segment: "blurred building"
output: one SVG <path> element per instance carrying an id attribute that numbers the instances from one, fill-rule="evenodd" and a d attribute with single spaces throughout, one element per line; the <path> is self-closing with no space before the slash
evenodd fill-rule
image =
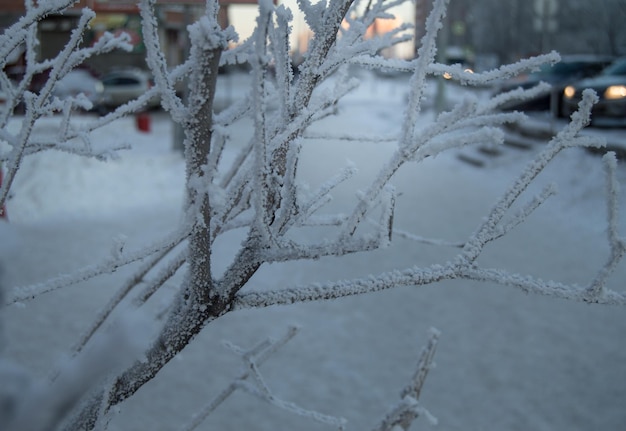
<path id="1" fill-rule="evenodd" d="M 88 7 L 96 13 L 96 17 L 91 21 L 89 31 L 84 35 L 83 44 L 93 44 L 104 32 L 119 33 L 127 33 L 130 37 L 133 48 L 131 52 L 116 51 L 88 59 L 85 64 L 98 72 L 104 73 L 112 67 L 127 66 L 147 68 L 138 6 L 136 0 L 80 0 L 62 13 L 49 15 L 38 23 L 39 41 L 39 59 L 54 58 L 68 41 L 72 30 L 76 28 L 82 8 Z M 205 0 L 156 0 L 156 16 L 159 23 L 159 34 L 162 46 L 168 62 L 172 66 L 179 64 L 186 58 L 187 42 L 187 25 L 195 21 L 204 12 Z M 0 31 L 16 22 L 25 13 L 24 0 L 3 0 L 0 9 Z M 229 23 L 229 9 L 231 5 L 247 4 L 256 5 L 257 0 L 220 0 L 220 13 L 218 19 L 224 29 Z M 19 52 L 12 62 L 20 63 Z"/>

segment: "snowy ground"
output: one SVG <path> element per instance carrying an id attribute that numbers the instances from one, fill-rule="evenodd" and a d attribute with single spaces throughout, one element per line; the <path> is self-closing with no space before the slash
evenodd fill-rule
<path id="1" fill-rule="evenodd" d="M 397 398 L 415 363 L 431 325 L 443 332 L 436 357 L 437 367 L 429 376 L 420 401 L 439 421 L 438 430 L 505 430 L 510 431 L 621 430 L 626 422 L 626 315 L 623 309 L 587 305 L 527 295 L 501 286 L 448 282 L 425 287 L 401 289 L 331 302 L 233 313 L 208 326 L 196 341 L 123 407 L 109 429 L 116 431 L 173 431 L 238 374 L 241 365 L 218 343 L 225 339 L 246 347 L 270 335 L 279 336 L 294 322 L 303 327 L 299 335 L 261 368 L 276 395 L 322 413 L 348 418 L 348 430 L 370 429 Z M 184 171 L 181 155 L 172 150 L 172 126 L 161 113 L 152 113 L 151 133 L 139 133 L 130 118 L 99 132 L 101 142 L 126 141 L 134 146 L 117 161 L 103 163 L 54 152 L 30 157 L 17 178 L 8 210 L 10 224 L 0 224 L 0 248 L 4 288 L 32 284 L 105 258 L 118 235 L 125 235 L 129 250 L 149 242 L 174 228 L 180 216 Z M 603 175 L 599 157 L 577 149 L 563 154 L 539 179 L 542 184 L 558 180 L 560 193 L 507 238 L 489 249 L 480 262 L 559 281 L 590 281 L 609 253 L 604 237 Z M 400 193 L 396 226 L 421 235 L 461 241 L 475 228 L 494 200 L 536 150 L 513 153 L 483 170 L 461 163 L 453 152 L 400 173 L 394 182 Z M 84 326 L 132 268 L 126 268 L 111 276 L 95 279 L 3 310 L 4 354 L 43 377 L 62 358 Z M 253 288 L 279 288 L 325 277 L 331 279 L 367 274 L 378 269 L 446 261 L 455 251 L 398 240 L 395 246 L 373 254 L 265 267 L 253 280 Z M 405 95 L 395 80 L 370 81 L 339 105 L 340 118 L 325 120 L 318 130 L 358 130 L 363 134 L 394 131 Z M 204 423 L 200 430 L 322 430 L 330 428 L 281 412 L 245 394 L 237 393 Z M 300 174 L 313 186 L 351 160 L 361 169 L 350 186 L 357 187 L 373 174 L 374 165 L 389 151 L 388 144 L 345 144 L 306 142 Z M 239 243 L 236 233 L 220 244 L 217 266 L 223 265 Z M 334 205 L 339 208 L 354 199 L 353 193 L 343 187 L 336 191 Z M 622 291 L 626 269 L 623 263 L 611 281 L 611 287 Z M 620 184 L 626 182 L 626 165 L 619 166 Z M 432 429 L 427 420 L 420 418 L 418 429 Z M 620 225 L 626 231 L 623 204 Z M 232 82 L 225 95 L 237 93 Z M 45 133 L 51 125 L 42 125 L 38 132 Z M 232 133 L 246 133 L 243 126 Z"/>

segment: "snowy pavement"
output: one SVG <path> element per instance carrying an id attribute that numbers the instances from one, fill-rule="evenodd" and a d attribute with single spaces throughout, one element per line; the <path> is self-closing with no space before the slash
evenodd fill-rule
<path id="1" fill-rule="evenodd" d="M 432 326 L 442 331 L 436 358 L 437 367 L 430 373 L 420 401 L 439 421 L 437 428 L 420 418 L 418 429 L 535 431 L 590 430 L 621 430 L 626 422 L 626 315 L 621 308 L 588 305 L 526 295 L 507 287 L 452 281 L 419 288 L 405 288 L 330 302 L 235 312 L 209 325 L 192 345 L 126 404 L 110 426 L 111 431 L 174 431 L 237 375 L 242 365 L 219 342 L 224 339 L 247 347 L 268 336 L 279 336 L 294 322 L 302 327 L 301 333 L 261 368 L 271 389 L 282 398 L 323 413 L 348 418 L 348 430 L 371 429 L 398 397 Z M 127 141 L 134 146 L 118 160 L 102 163 L 59 153 L 39 154 L 27 160 L 16 180 L 13 199 L 7 204 L 10 224 L 0 224 L 0 254 L 5 288 L 33 284 L 108 257 L 119 236 L 125 236 L 129 251 L 152 241 L 176 227 L 180 214 L 184 176 L 183 156 L 172 150 L 171 125 L 161 113 L 153 113 L 150 133 L 137 132 L 133 119 L 126 119 L 99 133 L 99 140 Z M 588 282 L 606 259 L 604 181 L 599 157 L 579 149 L 565 152 L 539 177 L 535 192 L 545 183 L 558 181 L 560 192 L 511 235 L 486 251 L 480 263 L 567 282 Z M 460 241 L 472 232 L 500 193 L 535 151 L 528 151 L 481 170 L 463 163 L 452 152 L 401 172 L 393 182 L 399 192 L 396 227 L 422 235 Z M 3 310 L 4 354 L 43 377 L 61 360 L 88 321 L 133 268 L 124 268 L 112 276 L 100 277 Z M 456 250 L 418 244 L 400 238 L 394 246 L 370 254 L 266 266 L 253 278 L 251 289 L 280 288 L 323 278 L 334 279 L 368 274 L 377 270 L 451 260 Z M 312 187 L 345 165 L 347 158 L 360 169 L 352 184 L 336 191 L 332 208 L 340 208 L 355 198 L 353 191 L 372 177 L 375 164 L 390 151 L 386 144 L 322 142 L 312 140 L 304 143 L 301 175 Z M 364 134 L 385 134 L 396 128 L 405 94 L 392 80 L 366 81 L 362 89 L 339 104 L 340 119 L 328 118 L 318 126 L 320 131 L 356 128 Z M 236 393 L 198 429 L 203 430 L 324 430 L 328 427 L 287 414 L 243 393 Z M 223 265 L 242 237 L 235 232 L 219 244 L 216 266 Z M 609 283 L 623 292 L 626 269 L 623 263 Z M 619 183 L 626 184 L 626 165 L 619 165 Z M 618 224 L 626 231 L 624 203 Z M 161 294 L 166 296 L 176 287 L 174 279 Z"/>

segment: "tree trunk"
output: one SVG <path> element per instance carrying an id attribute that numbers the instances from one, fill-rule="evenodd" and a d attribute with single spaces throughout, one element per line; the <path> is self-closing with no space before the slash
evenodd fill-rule
<path id="1" fill-rule="evenodd" d="M 156 341 L 146 353 L 146 361 L 138 361 L 115 380 L 106 400 L 105 410 L 120 403 L 131 396 L 140 388 L 149 381 L 198 334 L 207 323 L 222 315 L 228 310 L 231 298 L 219 295 L 215 288 L 211 274 L 211 242 L 210 227 L 211 209 L 207 187 L 203 179 L 211 147 L 213 104 L 222 47 L 206 51 L 197 46 L 198 64 L 191 76 L 189 105 L 191 115 L 185 125 L 186 136 L 185 149 L 187 172 L 187 222 L 193 224 L 189 238 L 188 272 L 164 326 Z M 95 427 L 105 392 L 100 392 L 90 400 L 69 429 L 76 430 L 91 430 Z"/>

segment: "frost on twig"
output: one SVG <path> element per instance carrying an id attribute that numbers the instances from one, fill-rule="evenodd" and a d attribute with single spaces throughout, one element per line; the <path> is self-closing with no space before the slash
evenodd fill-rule
<path id="1" fill-rule="evenodd" d="M 64 100 L 50 98 L 55 86 L 70 70 L 91 55 L 127 46 L 125 39 L 106 35 L 93 46 L 82 48 L 80 42 L 93 13 L 85 9 L 69 43 L 54 60 L 36 61 L 36 21 L 46 14 L 68 7 L 70 0 L 53 0 L 30 6 L 26 17 L 0 37 L 0 53 L 9 54 L 19 43 L 26 43 L 27 79 L 13 88 L 4 72 L 0 72 L 0 84 L 9 96 L 8 108 L 0 112 L 0 138 L 4 143 L 0 157 L 9 172 L 0 192 L 0 205 L 4 204 L 13 179 L 24 156 L 51 149 L 102 158 L 110 157 L 121 146 L 99 149 L 89 137 L 90 133 L 142 108 L 150 98 L 158 96 L 174 121 L 185 129 L 186 197 L 182 226 L 166 238 L 131 252 L 120 245 L 108 260 L 39 284 L 15 289 L 6 302 L 11 304 L 112 272 L 122 266 L 141 260 L 145 261 L 115 293 L 75 345 L 76 360 L 83 355 L 113 313 L 141 282 L 145 288 L 136 294 L 132 306 L 141 307 L 186 263 L 186 276 L 165 308 L 168 314 L 163 322 L 153 322 L 160 334 L 144 351 L 147 361 L 136 361 L 113 378 L 110 387 L 95 394 L 67 430 L 90 429 L 153 377 L 210 323 L 228 313 L 242 309 L 339 298 L 406 286 L 415 287 L 456 279 L 493 282 L 528 292 L 590 302 L 626 305 L 626 294 L 605 288 L 606 281 L 625 254 L 624 238 L 619 235 L 614 157 L 606 156 L 610 257 L 589 286 L 579 287 L 512 273 L 504 269 L 480 267 L 478 259 L 486 248 L 521 224 L 555 192 L 552 186 L 527 200 L 529 185 L 557 154 L 568 147 L 601 146 L 599 140 L 578 134 L 587 123 L 595 95 L 586 91 L 579 110 L 567 125 L 509 187 L 468 238 L 450 242 L 406 231 L 397 226 L 396 202 L 403 198 L 391 185 L 401 168 L 416 165 L 451 149 L 478 142 L 503 143 L 502 125 L 523 120 L 523 113 L 497 113 L 498 108 L 512 99 L 527 99 L 547 90 L 544 84 L 528 90 L 519 89 L 485 100 L 469 96 L 425 125 L 421 120 L 428 76 L 447 72 L 464 85 L 483 84 L 557 61 L 558 54 L 550 53 L 482 73 L 470 74 L 455 66 L 436 64 L 437 34 L 442 27 L 448 0 L 435 0 L 416 59 L 409 61 L 386 59 L 379 52 L 409 38 L 403 25 L 385 35 L 367 39 L 366 32 L 377 19 L 391 18 L 391 9 L 403 1 L 299 0 L 313 37 L 295 78 L 289 55 L 292 12 L 267 0 L 260 1 L 257 27 L 250 38 L 234 49 L 225 49 L 233 31 L 220 29 L 217 21 L 218 1 L 208 0 L 206 14 L 189 27 L 191 46 L 189 59 L 170 72 L 160 45 L 154 0 L 141 0 L 142 25 L 150 68 L 157 85 L 137 99 L 79 128 L 72 123 L 74 111 L 89 104 L 80 96 Z M 253 277 L 262 266 L 272 263 L 340 256 L 387 247 L 398 237 L 424 244 L 461 248 L 455 259 L 421 268 L 417 265 L 344 280 L 322 280 L 300 286 L 280 286 L 271 291 L 255 289 Z M 361 130 L 313 131 L 311 126 L 335 113 L 343 98 L 360 84 L 348 68 L 354 65 L 411 72 L 402 124 L 392 133 L 365 136 Z M 378 142 L 391 149 L 345 213 L 321 214 L 339 186 L 350 186 L 357 168 L 352 163 L 308 194 L 299 176 L 303 144 L 310 138 L 353 142 Z M 278 342 L 263 342 L 249 352 L 234 348 L 247 367 L 244 373 L 214 399 L 184 430 L 192 430 L 234 391 L 239 388 L 277 407 L 342 429 L 343 420 L 304 409 L 276 396 L 258 369 L 263 361 L 292 335 L 292 331 Z M 438 337 L 433 333 L 413 381 L 402 394 L 402 400 L 379 427 L 380 431 L 406 429 L 418 414 L 427 414 L 417 403 Z M 249 86 L 242 99 L 217 114 L 213 107 L 219 65 L 249 63 L 252 67 Z M 225 232 L 238 228 L 245 236 L 223 271 L 214 271 L 216 244 Z M 60 113 L 58 134 L 37 140 L 32 137 L 38 119 L 53 113 Z M 45 69 L 51 69 L 50 80 L 39 95 L 27 91 L 28 79 Z M 26 107 L 19 133 L 13 135 L 6 126 L 18 101 Z M 252 124 L 251 136 L 240 144 L 230 128 L 239 126 L 242 119 Z M 190 101 L 184 101 L 174 92 L 174 83 L 189 76 Z M 301 241 L 300 229 L 321 228 L 329 235 Z M 241 149 L 235 157 L 223 157 L 232 144 Z M 181 243 L 186 249 L 168 258 Z M 63 382 L 62 372 L 54 382 Z"/>
<path id="2" fill-rule="evenodd" d="M 618 204 L 619 184 L 616 177 L 617 160 L 614 152 L 608 152 L 603 158 L 606 174 L 607 213 L 608 223 L 607 233 L 610 250 L 610 254 L 608 260 L 598 273 L 596 277 L 586 291 L 590 302 L 595 302 L 602 295 L 605 283 L 607 279 L 613 272 L 626 253 L 626 238 L 620 235 L 618 223 Z"/>
<path id="3" fill-rule="evenodd" d="M 464 279 L 488 281 L 538 294 L 580 301 L 610 304 L 626 304 L 626 294 L 605 289 L 600 294 L 596 292 L 624 255 L 623 241 L 617 234 L 617 184 L 612 173 L 611 157 L 607 156 L 607 170 L 613 179 L 608 181 L 609 235 L 612 251 L 611 259 L 600 272 L 593 286 L 588 289 L 553 281 L 546 281 L 527 275 L 514 274 L 502 269 L 482 268 L 475 263 L 488 244 L 500 238 L 519 225 L 556 191 L 554 186 L 547 186 L 541 193 L 525 202 L 521 201 L 524 193 L 539 173 L 564 149 L 575 146 L 585 147 L 603 145 L 601 140 L 579 135 L 580 130 L 588 123 L 591 109 L 596 98 L 594 93 L 586 91 L 578 111 L 573 116 L 572 122 L 566 126 L 552 140 L 528 165 L 498 200 L 476 230 L 465 242 L 452 244 L 463 248 L 451 262 L 425 267 L 411 267 L 360 278 L 315 283 L 270 291 L 257 292 L 253 291 L 239 294 L 234 298 L 233 309 L 263 307 L 275 305 L 331 299 L 355 295 L 403 286 L 422 286 L 448 279 Z M 416 151 L 429 146 L 428 136 L 440 136 L 441 132 L 456 128 L 455 120 L 466 121 L 461 112 L 470 112 L 478 106 L 470 103 L 460 107 L 446 115 L 448 121 L 434 124 L 422 132 L 426 143 L 416 147 Z M 400 150 L 392 158 L 387 171 L 383 170 L 366 194 L 377 195 L 394 172 L 404 163 Z M 369 206 L 363 204 L 368 199 L 362 199 L 353 214 L 343 223 L 343 227 L 350 226 L 351 230 L 359 226 L 360 220 L 369 210 Z M 520 210 L 507 217 L 516 203 L 520 203 Z M 442 243 L 429 239 L 428 243 Z M 405 232 L 404 237 L 413 238 Z"/>
<path id="4" fill-rule="evenodd" d="M 124 253 L 123 255 L 107 259 L 100 263 L 91 265 L 83 268 L 70 274 L 61 275 L 43 282 L 32 285 L 20 287 L 16 287 L 12 290 L 11 295 L 6 301 L 6 305 L 13 304 L 29 300 L 46 293 L 91 279 L 99 275 L 113 273 L 119 268 L 129 264 L 159 253 L 164 250 L 170 249 L 177 245 L 186 238 L 188 232 L 182 231 L 177 231 L 170 234 L 160 241 L 136 251 Z"/>
<path id="5" fill-rule="evenodd" d="M 243 349 L 230 343 L 225 345 L 242 360 L 244 365 L 244 371 L 225 389 L 221 392 L 198 413 L 194 416 L 190 422 L 180 429 L 180 431 L 191 431 L 195 429 L 221 404 L 238 389 L 245 391 L 276 407 L 321 423 L 331 425 L 342 431 L 346 420 L 325 415 L 317 412 L 304 409 L 290 402 L 282 400 L 274 395 L 269 388 L 259 370 L 260 366 L 273 354 L 293 338 L 299 332 L 296 326 L 289 328 L 286 334 L 276 340 L 265 340 L 248 350 Z"/>
<path id="6" fill-rule="evenodd" d="M 412 423 L 420 414 L 424 414 L 431 422 L 436 424 L 437 420 L 425 409 L 418 402 L 424 384 L 429 372 L 433 366 L 433 361 L 440 333 L 437 329 L 431 328 L 428 343 L 423 349 L 414 374 L 409 384 L 401 391 L 401 401 L 389 411 L 381 422 L 373 431 L 408 431 Z"/>
<path id="7" fill-rule="evenodd" d="M 466 85 L 485 85 L 500 80 L 513 77 L 525 72 L 535 70 L 545 64 L 554 64 L 560 61 L 560 55 L 554 51 L 549 53 L 523 59 L 515 63 L 507 64 L 494 69 L 482 72 L 476 72 L 472 73 L 468 72 L 460 65 L 450 65 L 432 62 L 428 65 L 427 72 L 429 75 L 440 76 L 447 72 L 454 80 Z M 403 72 L 414 72 L 418 59 L 406 60 L 368 56 L 357 56 L 351 60 L 351 63 L 372 68 L 382 68 L 388 70 Z M 541 89 L 544 93 L 549 87 L 542 84 Z"/>
<path id="8" fill-rule="evenodd" d="M 25 17 L 0 35 L 0 90 L 7 99 L 0 110 L 0 138 L 8 144 L 10 151 L 0 155 L 6 171 L 6 176 L 0 188 L 0 206 L 4 206 L 15 177 L 24 157 L 38 151 L 52 149 L 75 153 L 81 155 L 102 158 L 115 152 L 119 147 L 97 152 L 92 152 L 87 132 L 95 129 L 75 131 L 70 126 L 71 115 L 77 108 L 88 109 L 92 108 L 92 104 L 84 95 L 70 96 L 63 100 L 53 97 L 55 89 L 61 80 L 74 68 L 92 56 L 109 52 L 115 49 L 131 49 L 127 35 L 115 36 L 107 33 L 91 46 L 82 48 L 81 43 L 91 20 L 95 17 L 95 13 L 87 8 L 82 10 L 76 27 L 71 33 L 69 41 L 54 60 L 37 61 L 37 21 L 50 13 L 58 13 L 74 2 L 65 0 L 63 1 L 49 2 L 29 8 Z M 57 113 L 62 113 L 61 127 L 55 140 L 43 143 L 34 141 L 32 134 L 39 119 Z M 23 43 L 25 47 L 25 73 L 19 82 L 13 83 L 8 77 L 4 69 L 10 52 Z M 7 126 L 20 102 L 24 105 L 25 113 L 17 133 L 11 133 Z M 49 70 L 48 78 L 38 94 L 29 91 L 29 85 L 36 75 Z M 70 142 L 78 137 L 79 145 Z"/>
<path id="9" fill-rule="evenodd" d="M 82 353 L 62 364 L 51 380 L 34 381 L 23 387 L 20 393 L 10 401 L 8 410 L 2 410 L 6 415 L 0 416 L 0 425 L 3 431 L 46 431 L 54 429 L 63 421 L 67 420 L 72 411 L 87 393 L 103 382 L 111 374 L 119 371 L 141 357 L 150 338 L 152 322 L 142 314 L 127 314 L 122 319 L 95 338 Z M 7 366 L 0 363 L 0 377 Z"/>

